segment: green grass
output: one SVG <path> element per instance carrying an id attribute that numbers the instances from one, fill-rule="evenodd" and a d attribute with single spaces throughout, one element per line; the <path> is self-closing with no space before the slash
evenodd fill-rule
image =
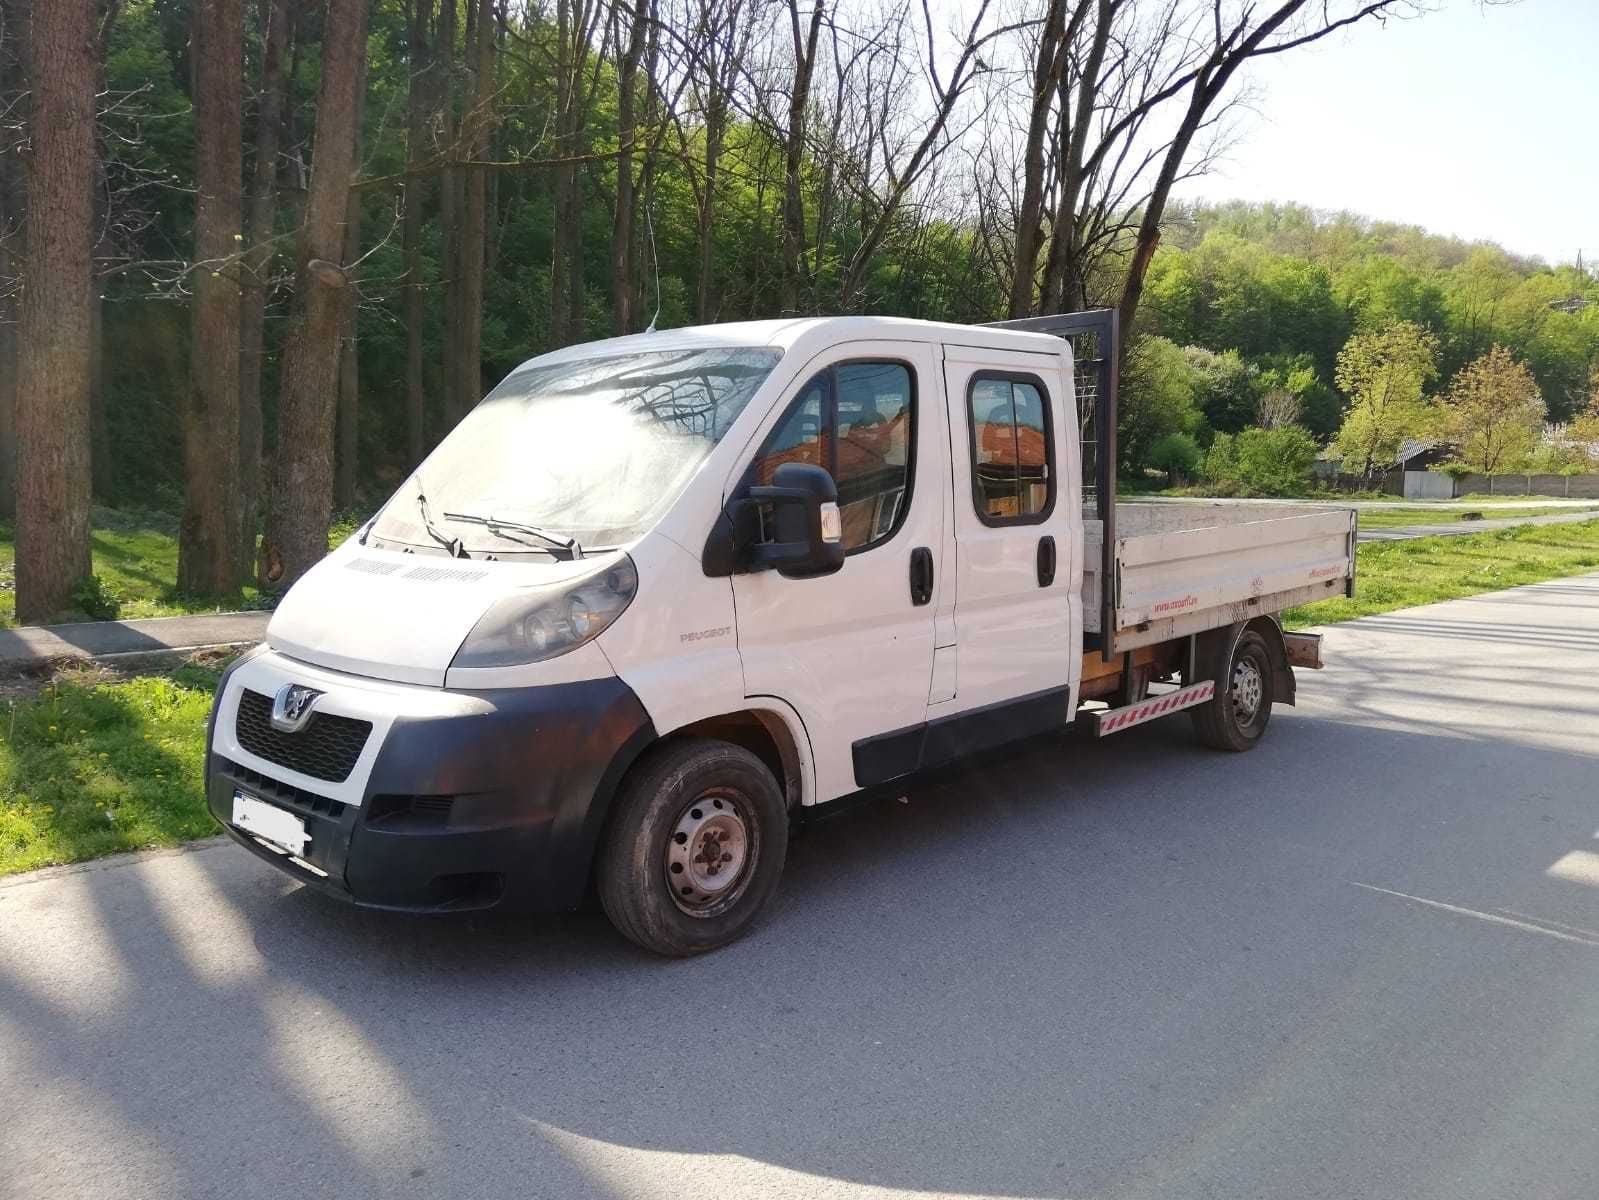
<path id="1" fill-rule="evenodd" d="M 1382 508 L 1361 510 L 1359 514 L 1359 526 L 1364 529 L 1379 529 L 1419 525 L 1445 525 L 1464 520 L 1483 519 L 1497 520 L 1562 515 L 1572 513 L 1599 512 L 1599 506 L 1578 506 L 1555 508 L 1518 508 L 1495 505 L 1490 512 L 1474 508 L 1430 511 L 1401 508 Z"/>
<path id="2" fill-rule="evenodd" d="M 217 832 L 205 806 L 202 785 L 205 726 L 218 671 L 190 666 L 167 676 L 151 676 L 94 685 L 60 682 L 49 684 L 36 696 L 14 699 L 0 709 L 0 875 L 122 851 L 177 844 Z"/>
<path id="3" fill-rule="evenodd" d="M 1290 609 L 1282 615 L 1286 626 L 1296 628 L 1329 623 L 1498 590 L 1599 569 L 1599 520 L 1560 525 L 1516 527 L 1473 535 L 1367 543 L 1357 546 L 1356 596 L 1352 599 L 1340 597 Z"/>
<path id="4" fill-rule="evenodd" d="M 119 619 L 169 616 L 260 607 L 267 601 L 253 585 L 246 586 L 236 602 L 225 604 L 179 595 L 176 590 L 178 548 L 176 518 L 157 512 L 139 513 L 95 507 L 91 543 L 93 571 L 120 602 Z M 0 522 L 0 627 L 15 625 L 14 529 L 10 524 Z M 335 548 L 358 528 L 362 518 L 348 513 L 336 517 L 329 533 L 329 549 Z M 70 611 L 60 614 L 58 621 L 78 621 L 94 619 L 85 612 Z"/>

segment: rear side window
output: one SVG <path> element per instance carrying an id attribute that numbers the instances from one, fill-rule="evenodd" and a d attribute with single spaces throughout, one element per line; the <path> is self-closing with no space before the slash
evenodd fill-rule
<path id="1" fill-rule="evenodd" d="M 821 371 L 804 385 L 755 458 L 747 478 L 753 485 L 769 485 L 778 466 L 788 462 L 810 463 L 827 468 L 837 484 L 846 551 L 857 552 L 886 541 L 902 524 L 909 503 L 914 467 L 915 386 L 911 369 L 904 363 L 888 361 L 845 362 Z"/>
<path id="2" fill-rule="evenodd" d="M 1028 524 L 1043 521 L 1053 508 L 1055 493 L 1052 442 L 1047 390 L 1036 376 L 989 372 L 974 374 L 968 392 L 974 506 L 980 519 L 989 525 Z"/>

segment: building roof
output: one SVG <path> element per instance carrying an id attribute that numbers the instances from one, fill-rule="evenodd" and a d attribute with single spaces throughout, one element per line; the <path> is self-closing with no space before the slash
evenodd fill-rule
<path id="1" fill-rule="evenodd" d="M 1395 465 L 1403 465 L 1412 459 L 1429 452 L 1444 447 L 1443 439 L 1433 438 L 1423 438 L 1419 439 L 1409 438 L 1402 442 L 1396 454 L 1394 461 Z"/>

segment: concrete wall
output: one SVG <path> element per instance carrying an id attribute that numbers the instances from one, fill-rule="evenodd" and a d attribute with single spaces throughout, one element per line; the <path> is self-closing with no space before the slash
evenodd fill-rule
<path id="1" fill-rule="evenodd" d="M 1403 497 L 1408 500 L 1429 499 L 1427 500 L 1449 499 L 1454 496 L 1454 480 L 1449 476 L 1440 472 L 1406 470 L 1403 474 Z"/>
<path id="2" fill-rule="evenodd" d="M 1480 474 L 1472 474 L 1459 479 L 1454 495 L 1463 496 L 1472 494 L 1523 495 L 1599 499 L 1599 474 L 1588 474 L 1565 476 L 1552 474 L 1532 475 L 1498 475 L 1491 477 Z"/>

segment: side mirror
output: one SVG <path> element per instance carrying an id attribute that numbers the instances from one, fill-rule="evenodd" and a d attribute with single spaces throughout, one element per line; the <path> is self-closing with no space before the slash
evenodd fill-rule
<path id="1" fill-rule="evenodd" d="M 836 485 L 830 474 L 819 466 L 788 462 L 776 468 L 771 485 L 751 487 L 745 497 L 731 501 L 708 538 L 702 565 L 706 575 L 715 576 L 773 568 L 788 579 L 827 575 L 840 569 L 846 559 Z M 763 539 L 761 507 L 769 506 L 770 520 Z"/>

